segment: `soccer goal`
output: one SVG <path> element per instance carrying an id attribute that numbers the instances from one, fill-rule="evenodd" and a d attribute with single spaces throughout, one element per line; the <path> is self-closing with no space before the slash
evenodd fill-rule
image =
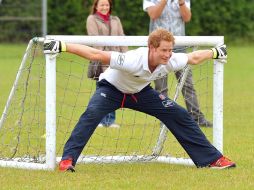
<path id="1" fill-rule="evenodd" d="M 88 60 L 66 53 L 55 55 L 43 55 L 43 44 L 44 38 L 33 38 L 29 43 L 20 65 L 16 78 L 12 87 L 0 121 L 0 166 L 33 169 L 53 170 L 61 158 L 63 147 L 80 116 L 85 110 L 90 99 L 96 88 L 96 81 L 87 78 Z M 135 111 L 127 109 L 118 109 L 116 113 L 116 123 L 120 125 L 120 128 L 98 127 L 84 149 L 77 163 L 100 163 L 145 162 L 159 162 L 173 164 L 193 165 L 192 161 L 171 133 L 154 117 Z M 177 81 L 174 73 L 169 74 L 168 83 L 169 97 L 185 108 L 185 105 L 181 90 L 188 72 L 192 71 L 193 80 L 200 107 L 206 118 L 213 122 L 213 128 L 202 128 L 203 131 L 216 148 L 222 152 L 223 148 L 223 64 L 213 59 L 198 66 L 186 67 L 181 80 Z M 147 36 L 48 36 L 45 38 L 60 40 L 67 42 L 85 44 L 91 46 L 129 46 L 129 49 L 147 45 Z M 176 40 L 176 45 L 185 48 L 187 52 L 197 49 L 209 48 L 222 44 L 225 39 L 221 36 L 178 36 Z"/>

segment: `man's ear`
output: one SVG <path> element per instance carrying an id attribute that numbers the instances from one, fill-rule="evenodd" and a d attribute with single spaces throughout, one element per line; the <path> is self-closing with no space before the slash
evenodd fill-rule
<path id="1" fill-rule="evenodd" d="M 156 49 L 153 45 L 149 45 L 149 50 L 152 51 L 150 50 L 154 51 Z"/>

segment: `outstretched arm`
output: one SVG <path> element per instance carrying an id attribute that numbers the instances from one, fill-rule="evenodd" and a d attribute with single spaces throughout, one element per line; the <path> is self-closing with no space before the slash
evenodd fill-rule
<path id="1" fill-rule="evenodd" d="M 187 54 L 188 58 L 188 64 L 193 64 L 191 65 L 199 64 L 206 60 L 215 59 L 219 59 L 226 60 L 227 58 L 227 54 L 226 45 L 222 45 L 215 48 L 213 48 L 209 50 L 198 50 Z"/>
<path id="2" fill-rule="evenodd" d="M 88 46 L 77 44 L 66 44 L 66 52 L 68 52 L 82 57 L 90 60 L 94 60 L 99 61 L 103 63 L 108 65 L 110 62 L 111 53 L 107 51 L 104 51 L 93 48 Z"/>
<path id="3" fill-rule="evenodd" d="M 104 64 L 108 64 L 110 63 L 111 53 L 106 51 L 99 50 L 85 45 L 77 44 L 66 43 L 62 41 L 50 40 L 45 40 L 44 45 L 44 53 L 47 54 L 53 54 L 63 52 L 68 52 L 82 57 L 91 60 L 96 60 L 101 62 Z"/>
<path id="4" fill-rule="evenodd" d="M 213 51 L 211 50 L 198 50 L 187 54 L 188 58 L 188 64 L 193 64 L 191 65 L 199 64 L 206 60 L 212 59 L 213 55 Z"/>

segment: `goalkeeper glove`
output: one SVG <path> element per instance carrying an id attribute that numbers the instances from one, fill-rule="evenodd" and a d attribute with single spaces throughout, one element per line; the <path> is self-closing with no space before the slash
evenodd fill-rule
<path id="1" fill-rule="evenodd" d="M 66 50 L 66 46 L 65 42 L 56 40 L 45 40 L 44 43 L 44 53 L 47 54 L 53 54 L 63 52 L 67 51 Z"/>
<path id="2" fill-rule="evenodd" d="M 213 59 L 227 59 L 227 52 L 226 45 L 224 44 L 217 47 L 213 48 L 210 49 L 213 51 Z"/>

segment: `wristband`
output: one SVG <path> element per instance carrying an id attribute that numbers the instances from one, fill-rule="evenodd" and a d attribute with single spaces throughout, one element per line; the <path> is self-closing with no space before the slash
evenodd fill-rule
<path id="1" fill-rule="evenodd" d="M 217 59 L 218 57 L 218 53 L 216 49 L 217 48 L 211 48 L 211 49 L 213 52 L 213 59 Z"/>
<path id="2" fill-rule="evenodd" d="M 61 42 L 61 52 L 66 52 L 66 43 L 62 41 Z"/>

